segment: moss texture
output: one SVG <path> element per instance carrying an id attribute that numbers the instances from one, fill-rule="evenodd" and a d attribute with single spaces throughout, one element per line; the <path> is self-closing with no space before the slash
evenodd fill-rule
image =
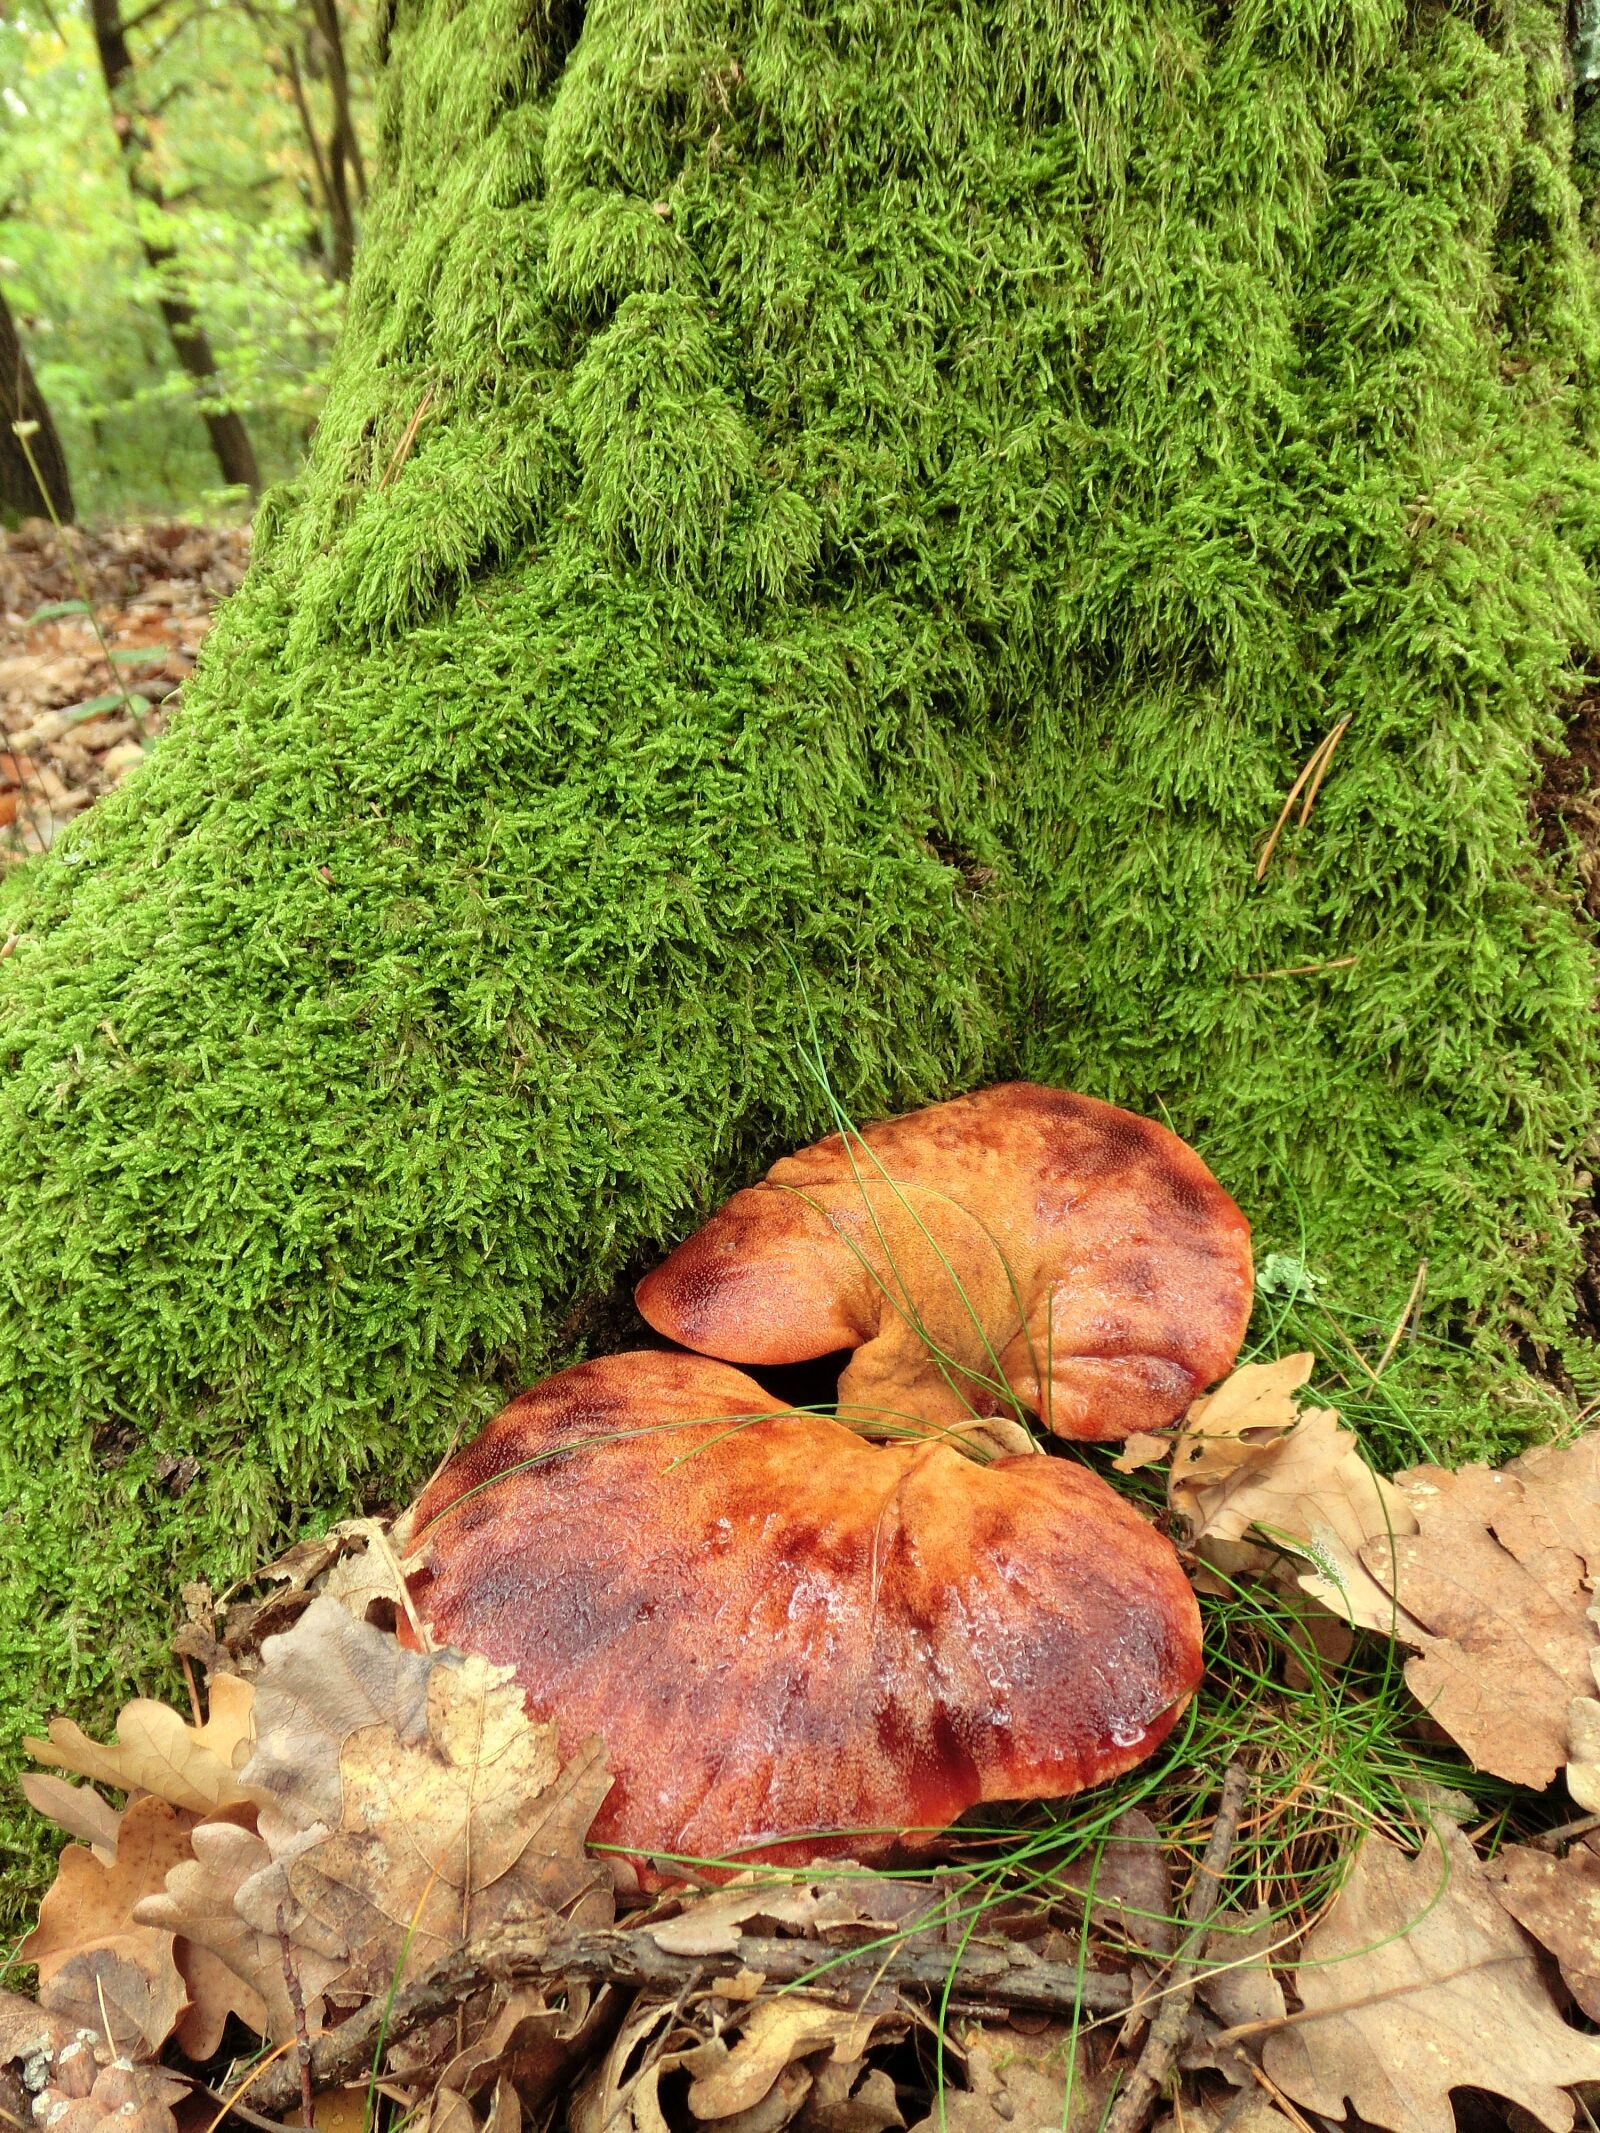
<path id="1" fill-rule="evenodd" d="M 827 1121 L 799 1055 L 811 1013 L 839 1097 L 861 1117 L 1021 1070 L 1171 1115 L 1277 1242 L 1396 1307 L 1421 1253 L 1441 1325 L 1555 1324 L 1570 1259 L 1570 1158 L 1595 1113 L 1591 959 L 1525 824 L 1531 766 L 1596 639 L 1595 278 L 1576 189 L 1557 5 L 1491 10 L 1355 0 L 593 0 L 586 14 L 513 0 L 404 0 L 382 25 L 381 175 L 332 394 L 304 482 L 263 506 L 257 559 L 161 752 L 7 895 L 15 951 L 1 966 L 0 1731 L 145 1679 L 183 1575 L 225 1576 L 309 1510 L 407 1485 L 501 1386 L 570 1348 L 573 1305 L 686 1229 L 724 1190 Z M 1254 861 L 1296 771 L 1349 718 L 1308 827 L 1289 826 L 1260 887 Z"/>

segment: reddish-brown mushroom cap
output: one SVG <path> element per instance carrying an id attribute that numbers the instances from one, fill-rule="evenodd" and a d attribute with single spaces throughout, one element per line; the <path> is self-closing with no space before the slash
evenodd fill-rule
<path id="1" fill-rule="evenodd" d="M 1096 1100 L 1032 1084 L 1005 1084 L 822 1142 L 777 1162 L 762 1183 L 741 1192 L 638 1285 L 637 1306 L 653 1328 L 695 1351 L 751 1366 L 792 1363 L 854 1349 L 838 1386 L 841 1410 L 949 1424 L 974 1413 L 1004 1412 L 1009 1394 L 1064 1438 L 1111 1439 L 1169 1424 L 1234 1362 L 1250 1315 L 1252 1270 L 1249 1224 L 1194 1151 L 1164 1126 Z"/>
<path id="2" fill-rule="evenodd" d="M 525 1392 L 433 1481 L 414 1513 L 411 1593 L 436 1638 L 515 1667 L 532 1714 L 557 1720 L 563 1749 L 600 1734 L 615 1781 L 593 1835 L 639 1855 L 790 1860 L 885 1856 L 903 1832 L 938 1831 L 975 1803 L 1066 1794 L 1129 1769 L 1163 1739 L 1200 1677 L 1196 1602 L 1170 1545 L 1104 1482 L 1072 1463 L 1034 1454 L 980 1466 L 940 1441 L 875 1447 L 832 1420 L 786 1412 L 740 1372 L 691 1356 L 637 1352 L 577 1366 Z"/>

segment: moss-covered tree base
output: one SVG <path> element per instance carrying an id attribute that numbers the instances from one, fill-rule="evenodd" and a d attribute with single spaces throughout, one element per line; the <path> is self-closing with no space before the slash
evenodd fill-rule
<path id="1" fill-rule="evenodd" d="M 0 1730 L 7 1744 L 51 1703 L 125 1691 L 152 1662 L 183 1575 L 225 1576 L 308 1511 L 411 1482 L 460 1423 L 571 1345 L 567 1314 L 827 1116 L 806 1046 L 859 1117 L 1023 1071 L 1171 1116 L 1277 1244 L 1392 1310 L 1424 1253 L 1439 1327 L 1554 1321 L 1570 1262 L 1569 1163 L 1596 1110 L 1591 959 L 1525 823 L 1530 766 L 1595 639 L 1594 274 L 1572 176 L 1559 6 L 1519 0 L 1502 30 L 1481 10 L 1342 0 L 1190 7 L 1177 0 L 603 0 L 545 15 L 520 0 L 405 0 L 383 27 L 383 167 L 333 395 L 302 488 L 268 500 L 251 577 L 212 638 L 192 700 L 154 761 L 8 894 L 0 995 L 5 1211 L 0 1227 Z M 1258 886 L 1256 856 L 1300 765 L 1349 719 L 1307 825 L 1291 820 Z M 190 1452 L 200 1472 L 180 1499 L 159 1476 Z"/>

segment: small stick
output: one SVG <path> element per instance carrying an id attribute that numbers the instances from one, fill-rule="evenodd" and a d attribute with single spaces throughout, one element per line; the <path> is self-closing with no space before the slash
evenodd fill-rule
<path id="1" fill-rule="evenodd" d="M 1568 1841 L 1582 1837 L 1600 1829 L 1600 1813 L 1585 1815 L 1533 1836 L 1528 1842 L 1532 1847 L 1554 1853 Z"/>
<path id="2" fill-rule="evenodd" d="M 310 2043 L 310 2075 L 316 2092 L 370 2074 L 377 2043 L 387 2048 L 491 1984 L 609 1982 L 673 1993 L 708 1969 L 705 1956 L 679 1956 L 660 1949 L 646 1927 L 579 1931 L 551 1916 L 498 1925 L 453 1951 L 396 1994 L 391 2008 L 376 2000 Z M 973 1942 L 961 1950 L 907 1945 L 845 1949 L 818 1939 L 744 1936 L 717 1957 L 718 1968 L 758 1971 L 769 1984 L 794 1986 L 816 1999 L 856 2009 L 874 1985 L 903 1991 L 952 1995 L 1015 2008 L 1067 2015 L 1077 2006 L 1096 2014 L 1121 2013 L 1130 2004 L 1128 1981 L 1120 1975 L 1081 1973 L 1077 1964 L 1019 1960 L 1016 1948 Z M 290 2109 L 300 2091 L 295 2068 L 286 2062 L 264 2078 L 256 2091 L 257 2106 L 267 2114 Z"/>
<path id="3" fill-rule="evenodd" d="M 1331 960 L 1242 973 L 1240 977 L 1245 981 L 1255 981 L 1316 974 L 1350 967 L 1360 960 L 1358 953 Z"/>
<path id="4" fill-rule="evenodd" d="M 315 2125 L 314 2093 L 312 2075 L 312 2051 L 301 1984 L 294 1964 L 290 1940 L 285 1925 L 283 1908 L 280 1904 L 278 1911 L 278 1935 L 287 1994 L 294 2021 L 302 2126 L 312 2130 Z"/>
<path id="5" fill-rule="evenodd" d="M 1404 1306 L 1374 1371 L 1374 1377 L 1379 1379 L 1394 1356 L 1406 1328 L 1419 1304 L 1427 1276 L 1428 1263 L 1425 1257 L 1421 1262 Z"/>
<path id="6" fill-rule="evenodd" d="M 1254 877 L 1257 884 L 1263 879 L 1274 850 L 1296 802 L 1309 781 L 1315 780 L 1301 818 L 1303 825 L 1309 813 L 1310 806 L 1332 753 L 1349 722 L 1349 716 L 1320 741 L 1294 782 L 1259 857 Z"/>
<path id="7" fill-rule="evenodd" d="M 1299 819 L 1299 826 L 1303 828 L 1307 825 L 1313 805 L 1328 770 L 1337 745 L 1351 722 L 1352 714 L 1348 714 L 1332 731 L 1324 742 L 1315 774 L 1305 795 Z"/>
<path id="8" fill-rule="evenodd" d="M 1120 2092 L 1105 2123 L 1105 2133 L 1140 2133 L 1174 2062 L 1192 2010 L 1195 1986 L 1204 1968 L 1204 1946 L 1209 1922 L 1219 1902 L 1225 1873 L 1237 1840 L 1250 1774 L 1245 1766 L 1236 1762 L 1228 1767 L 1212 1832 L 1190 1890 L 1187 1906 L 1188 1929 L 1172 1960 L 1169 1987 L 1129 2081 Z"/>

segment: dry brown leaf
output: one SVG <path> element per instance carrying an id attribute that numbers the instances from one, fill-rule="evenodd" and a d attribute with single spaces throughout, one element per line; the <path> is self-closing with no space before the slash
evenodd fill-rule
<path id="1" fill-rule="evenodd" d="M 40 1772 L 26 1772 L 20 1780 L 20 1788 L 32 1808 L 72 1837 L 89 1846 L 107 1866 L 114 1856 L 120 1816 L 92 1785 L 73 1785 L 64 1779 Z"/>
<path id="2" fill-rule="evenodd" d="M 1188 1519 L 1195 1542 L 1238 1543 L 1251 1531 L 1309 1564 L 1297 1577 L 1302 1589 L 1354 1625 L 1417 1641 L 1418 1632 L 1394 1596 L 1393 1581 L 1381 1585 L 1368 1567 L 1364 1551 L 1382 1551 L 1385 1561 L 1394 1536 L 1415 1532 L 1415 1520 L 1402 1494 L 1367 1466 L 1354 1433 L 1344 1428 L 1333 1409 L 1308 1409 L 1287 1429 L 1271 1434 L 1252 1424 L 1253 1440 L 1207 1436 L 1195 1441 L 1214 1468 L 1207 1478 L 1196 1480 L 1192 1466 L 1178 1479 L 1184 1439 L 1175 1458 L 1169 1501 Z M 1261 1413 L 1264 1403 L 1257 1398 L 1238 1411 L 1244 1417 Z M 1225 1450 L 1231 1464 L 1215 1472 Z"/>
<path id="3" fill-rule="evenodd" d="M 875 2035 L 886 2027 L 904 2027 L 880 2015 L 841 2011 L 796 1992 L 755 2003 L 742 2022 L 737 2039 L 721 2063 L 697 2073 L 688 2091 L 688 2108 L 700 2120 L 727 2120 L 760 2104 L 790 2064 L 824 2050 L 835 2060 L 846 2063 L 862 2060 Z M 795 2098 L 796 2111 L 805 2097 Z"/>
<path id="4" fill-rule="evenodd" d="M 1554 1957 L 1577 2005 L 1593 2020 L 1600 2021 L 1600 1839 L 1591 1838 L 1559 1858 L 1531 1847 L 1507 1846 L 1485 1870 L 1495 1893 L 1509 1914 Z"/>
<path id="5" fill-rule="evenodd" d="M 40 2007 L 108 2039 L 114 2055 L 140 2059 L 154 2056 L 175 2030 L 186 2003 L 186 1989 L 174 1959 L 172 1936 L 151 1929 L 134 1927 L 70 1955 L 55 1967 L 40 1988 Z"/>
<path id="6" fill-rule="evenodd" d="M 652 1939 L 666 1952 L 704 1956 L 734 1951 L 743 1932 L 753 1930 L 752 1921 L 763 1920 L 817 1934 L 853 1925 L 904 1931 L 913 1919 L 932 1910 L 940 1902 L 938 1892 L 928 1883 L 903 1882 L 870 1875 L 845 1873 L 803 1882 L 780 1882 L 769 1876 L 751 1876 L 687 1906 L 679 1915 L 648 1927 Z"/>
<path id="7" fill-rule="evenodd" d="M 263 1666 L 256 1682 L 256 1747 L 240 1774 L 241 1784 L 258 1804 L 276 1806 L 294 1827 L 338 1826 L 341 1810 L 340 1756 L 345 1742 L 362 1727 L 387 1728 L 402 1746 L 426 1737 L 428 1685 L 434 1666 L 449 1662 L 402 1649 L 394 1637 L 354 1619 L 334 1600 L 318 1596 L 289 1631 L 267 1639 L 262 1648 Z"/>
<path id="8" fill-rule="evenodd" d="M 302 1828 L 287 1873 L 288 1888 L 306 1916 L 289 1928 L 295 1940 L 344 1957 L 344 1966 L 325 1990 L 340 2001 L 385 1992 L 514 1909 L 545 1905 L 604 1924 L 611 1916 L 610 1879 L 585 1854 L 583 1840 L 609 1785 L 598 1743 L 592 1743 L 560 1767 L 553 1725 L 530 1725 L 510 1670 L 457 1656 L 422 1658 L 424 1697 L 419 1711 L 413 1672 L 385 1663 L 400 1725 L 387 1717 L 347 1733 L 331 1781 L 323 1755 L 332 1730 L 299 1692 L 281 1728 L 266 1723 L 275 1709 L 268 1673 L 305 1657 L 296 1642 L 323 1656 L 344 1709 L 358 1708 L 373 1684 L 370 1644 L 393 1642 L 321 1599 L 285 1638 L 271 1640 L 261 1686 L 264 1751 L 285 1821 L 335 1805 L 339 1825 L 309 1843 Z M 298 1796 L 285 1743 L 301 1732 L 312 1755 L 306 1799 Z M 261 1832 L 271 1848 L 276 1825 L 268 1819 Z M 262 1754 L 245 1773 L 256 1783 Z"/>
<path id="9" fill-rule="evenodd" d="M 154 1794 L 174 1807 L 204 1816 L 244 1802 L 246 1796 L 235 1777 L 234 1760 L 251 1737 L 252 1685 L 233 1675 L 218 1675 L 211 1684 L 211 1710 L 205 1725 L 195 1727 L 166 1705 L 143 1698 L 131 1702 L 120 1712 L 115 1743 L 101 1744 L 89 1739 L 75 1723 L 62 1717 L 51 1721 L 47 1739 L 28 1738 L 23 1745 L 35 1760 L 121 1790 Z"/>
<path id="10" fill-rule="evenodd" d="M 1157 2121 L 1153 2133 L 1222 2133 L 1225 2120 L 1227 2133 L 1305 2133 L 1305 2121 L 1296 2122 L 1277 2109 L 1268 2096 L 1260 2091 L 1253 2092 L 1233 2101 L 1192 2098 L 1185 2092 L 1182 2104 L 1182 2120 L 1174 2112 Z"/>
<path id="11" fill-rule="evenodd" d="M 892 2078 L 882 2068 L 866 2069 L 861 2061 L 841 2062 L 831 2058 L 817 2068 L 811 2078 L 811 2087 L 796 2120 L 805 2133 L 887 2133 L 889 2129 L 905 2127 Z"/>
<path id="12" fill-rule="evenodd" d="M 270 1862 L 267 1847 L 255 1831 L 222 1822 L 202 1824 L 191 1833 L 192 1858 L 169 1869 L 164 1890 L 141 1901 L 134 1914 L 138 1921 L 179 1935 L 179 1963 L 190 1985 L 194 2021 L 185 2023 L 198 2042 L 213 2033 L 219 2038 L 228 2012 L 236 2013 L 252 2030 L 279 2043 L 294 2032 L 294 2019 L 286 1991 L 281 1944 L 275 1935 L 259 1934 L 236 1912 L 236 1898 L 241 1885 Z M 294 1952 L 309 2026 L 314 2032 L 322 2027 L 321 1991 L 326 1979 L 309 1966 L 305 1950 Z"/>
<path id="13" fill-rule="evenodd" d="M 74 2036 L 73 2027 L 65 2018 L 49 2014 L 33 2000 L 0 1988 L 0 2067 L 42 2055 L 52 2057 L 63 2049 Z"/>
<path id="14" fill-rule="evenodd" d="M 445 2065 L 439 2083 L 470 2098 L 492 2083 L 509 2081 L 528 2108 L 536 2108 L 550 2096 L 609 2019 L 604 1995 L 592 1996 L 584 1987 L 568 1986 L 563 2005 L 558 1991 L 553 2005 L 538 1991 L 519 1991 L 496 2010 L 484 2031 Z"/>
<path id="15" fill-rule="evenodd" d="M 38 1923 L 18 1948 L 19 1959 L 36 1965 L 44 1981 L 73 1954 L 128 1931 L 135 1924 L 134 1909 L 141 1899 L 162 1889 L 168 1871 L 189 1856 L 193 1818 L 151 1794 L 135 1801 L 121 1817 L 113 1863 L 106 1865 L 89 1850 L 69 1844 L 60 1855 L 56 1880 L 42 1902 Z"/>
<path id="16" fill-rule="evenodd" d="M 1569 1705 L 1566 1780 L 1569 1793 L 1577 1806 L 1586 1812 L 1600 1814 L 1600 1699 L 1579 1695 Z M 1600 1638 L 1590 1654 L 1590 1665 L 1596 1688 L 1600 1691 Z M 1600 1601 L 1587 1609 L 1588 1620 L 1600 1632 Z"/>
<path id="17" fill-rule="evenodd" d="M 1571 1504 L 1588 1504 L 1600 1462 L 1600 1431 L 1567 1447 L 1521 1458 L 1498 1472 L 1475 1466 L 1453 1473 L 1426 1467 L 1396 1477 L 1419 1524 L 1413 1536 L 1387 1541 L 1368 1544 L 1362 1559 L 1380 1582 L 1388 1582 L 1421 1627 L 1418 1655 L 1408 1660 L 1404 1674 L 1412 1692 L 1479 1768 L 1539 1790 L 1547 1786 L 1567 1762 L 1572 1706 L 1594 1686 L 1595 1625 L 1588 1616 L 1590 1546 L 1574 1536 L 1567 1522 Z"/>
<path id="18" fill-rule="evenodd" d="M 1413 1859 L 1375 1833 L 1367 1835 L 1336 1902 L 1306 1939 L 1294 1980 L 1305 2014 L 1267 2040 L 1263 2059 L 1268 2075 L 1297 2105 L 1334 2118 L 1344 2118 L 1347 2099 L 1361 2117 L 1396 2133 L 1455 2133 L 1450 2091 L 1471 2085 L 1516 2103 L 1557 2133 L 1566 2133 L 1575 2116 L 1567 2085 L 1600 2078 L 1600 2040 L 1572 2030 L 1556 2010 L 1532 1947 L 1498 1904 L 1467 1841 L 1448 1824 Z"/>
<path id="19" fill-rule="evenodd" d="M 1292 1429 L 1297 1416 L 1296 1393 L 1309 1381 L 1315 1358 L 1307 1351 L 1263 1363 L 1242 1364 L 1217 1388 L 1192 1402 L 1181 1422 L 1174 1446 L 1169 1483 L 1169 1504 L 1189 1517 L 1191 1498 L 1196 1491 L 1226 1479 L 1252 1452 Z"/>
<path id="20" fill-rule="evenodd" d="M 679 2028 L 677 2008 L 657 2003 L 635 2008 L 622 2024 L 607 2054 L 576 2089 L 567 2113 L 570 2133 L 669 2133 L 657 2094 L 660 2077 L 697 2057 L 725 2055 L 725 2046 L 705 2047 L 693 2033 Z"/>
<path id="21" fill-rule="evenodd" d="M 321 1585 L 322 1593 L 365 1622 L 374 1603 L 383 1602 L 393 1607 L 399 1619 L 415 1622 L 414 1613 L 385 1522 L 377 1519 L 346 1520 L 337 1530 L 344 1543 L 344 1552 L 329 1565 Z"/>
<path id="22" fill-rule="evenodd" d="M 1157 1826 L 1143 1810 L 1131 1807 L 1115 1817 L 1099 1850 L 1088 1853 L 1055 1872 L 1053 1882 L 1071 1889 L 1082 1899 L 1093 1885 L 1091 1922 L 1096 1929 L 1113 1933 L 1117 1939 L 1149 1954 L 1168 1955 L 1176 1943 L 1171 1876 Z"/>
<path id="23" fill-rule="evenodd" d="M 1217 1913 L 1206 1943 L 1205 1962 L 1214 1967 L 1201 1974 L 1196 1994 L 1226 2026 L 1281 2019 L 1287 2010 L 1283 1989 L 1270 1965 L 1269 1956 L 1284 1939 L 1283 1925 L 1263 1909 L 1250 1916 L 1224 1909 Z"/>
<path id="24" fill-rule="evenodd" d="M 1166 1457 L 1174 1449 L 1174 1438 L 1145 1432 L 1135 1432 L 1127 1438 L 1118 1455 L 1112 1462 L 1113 1470 L 1123 1474 L 1129 1474 Z"/>
<path id="25" fill-rule="evenodd" d="M 1074 2057 L 1074 2038 L 1069 2025 L 1053 2023 L 1031 2036 L 1005 2028 L 973 2027 L 957 2034 L 954 2041 L 965 2062 L 967 2088 L 948 2090 L 912 2133 L 1013 2133 L 1087 2133 L 1101 2124 L 1106 2100 L 1104 2079 L 1090 2073 L 1081 2051 Z"/>

